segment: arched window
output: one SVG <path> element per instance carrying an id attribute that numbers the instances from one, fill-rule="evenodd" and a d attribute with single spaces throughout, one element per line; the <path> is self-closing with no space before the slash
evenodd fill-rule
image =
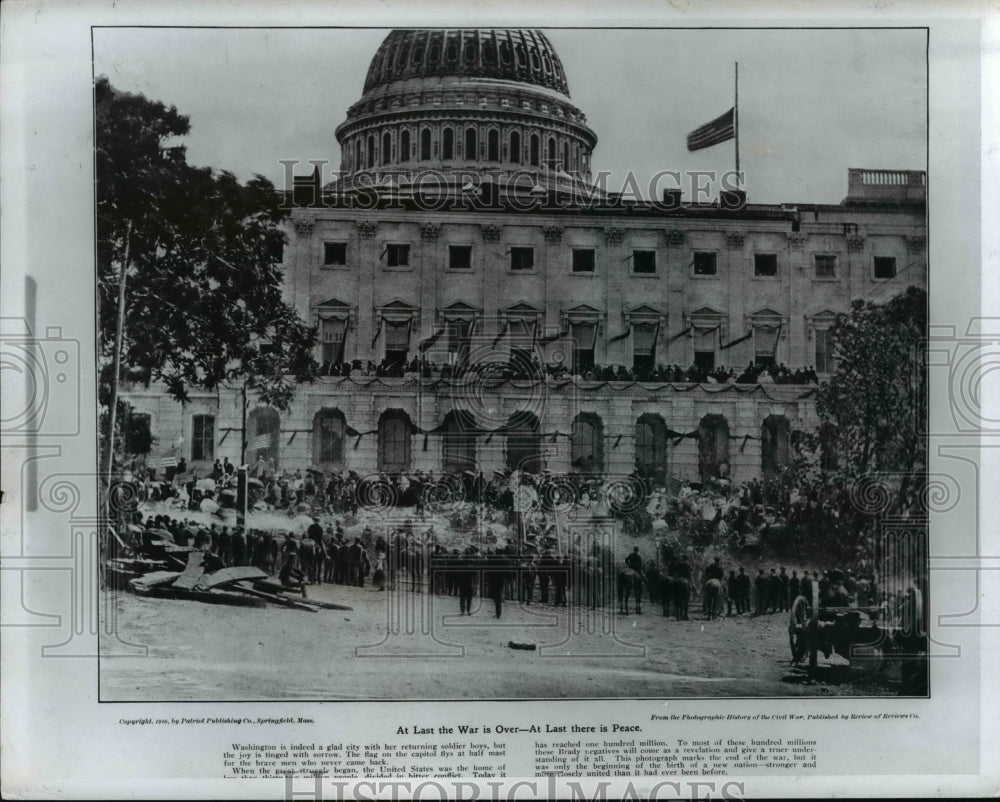
<path id="1" fill-rule="evenodd" d="M 409 130 L 403 130 L 400 135 L 400 142 L 399 161 L 404 162 L 408 161 L 410 157 L 411 139 Z"/>
<path id="2" fill-rule="evenodd" d="M 464 56 L 466 63 L 471 65 L 476 63 L 478 58 L 478 40 L 471 38 L 466 41 L 464 51 Z"/>
<path id="3" fill-rule="evenodd" d="M 443 130 L 442 139 L 442 159 L 447 160 L 454 159 L 454 130 L 448 127 Z"/>
<path id="4" fill-rule="evenodd" d="M 510 155 L 509 160 L 514 163 L 521 163 L 522 156 L 521 151 L 521 138 L 519 132 L 515 131 L 510 134 L 509 145 Z"/>
<path id="5" fill-rule="evenodd" d="M 538 166 L 540 162 L 540 141 L 537 134 L 532 134 L 529 141 L 530 143 L 530 164 L 533 166 Z"/>
<path id="6" fill-rule="evenodd" d="M 280 419 L 277 411 L 270 408 L 255 408 L 248 417 L 246 438 L 247 442 L 246 461 L 253 464 L 260 456 L 266 461 L 273 460 L 274 468 L 278 468 L 280 437 Z"/>
<path id="7" fill-rule="evenodd" d="M 477 133 L 475 128 L 470 127 L 466 129 L 465 133 L 464 152 L 464 158 L 467 160 L 475 160 L 478 158 L 477 147 Z"/>
<path id="8" fill-rule="evenodd" d="M 378 427 L 378 470 L 386 472 L 400 472 L 409 470 L 411 458 L 412 425 L 409 417 L 403 410 L 391 409 L 383 413 L 379 420 Z"/>
<path id="9" fill-rule="evenodd" d="M 600 417 L 592 413 L 580 413 L 574 418 L 571 439 L 571 463 L 574 468 L 585 473 L 603 473 L 603 425 Z"/>
<path id="10" fill-rule="evenodd" d="M 391 136 L 389 132 L 384 132 L 382 138 L 381 160 L 382 164 L 387 164 L 390 162 L 391 154 Z"/>
<path id="11" fill-rule="evenodd" d="M 458 411 L 453 410 L 447 414 L 441 426 L 442 444 L 442 464 L 444 470 L 450 471 L 476 470 L 476 428 L 475 423 L 470 414 L 464 410 Z"/>
<path id="12" fill-rule="evenodd" d="M 313 464 L 333 468 L 343 467 L 344 457 L 344 440 L 346 432 L 346 420 L 344 415 L 339 409 L 323 408 L 314 416 L 312 433 L 313 439 Z"/>
<path id="13" fill-rule="evenodd" d="M 666 469 L 666 426 L 662 417 L 654 413 L 646 413 L 638 418 L 635 429 L 635 460 L 636 468 L 643 476 L 650 476 Z"/>
<path id="14" fill-rule="evenodd" d="M 547 151 L 548 166 L 553 170 L 556 166 L 556 142 L 554 137 L 550 137 L 548 140 Z"/>
<path id="15" fill-rule="evenodd" d="M 360 137 L 355 140 L 353 169 L 357 170 L 361 169 L 362 163 L 362 145 Z"/>
<path id="16" fill-rule="evenodd" d="M 538 418 L 532 413 L 524 411 L 514 412 L 509 419 L 507 425 L 507 467 L 532 473 L 539 472 L 542 460 Z"/>
<path id="17" fill-rule="evenodd" d="M 567 171 L 570 169 L 570 148 L 568 142 L 564 142 L 563 147 L 562 170 Z"/>
<path id="18" fill-rule="evenodd" d="M 191 455 L 192 461 L 205 460 L 209 461 L 214 460 L 215 432 L 215 418 L 211 415 L 193 415 L 192 420 L 192 448 Z"/>
<path id="19" fill-rule="evenodd" d="M 699 467 L 702 481 L 706 481 L 711 478 L 728 478 L 729 472 L 729 430 L 727 422 L 723 416 L 716 414 L 712 414 L 704 416 L 699 425 L 698 433 L 699 449 Z"/>
<path id="20" fill-rule="evenodd" d="M 784 415 L 770 415 L 763 422 L 761 433 L 762 472 L 765 479 L 775 478 L 790 461 L 790 438 L 791 430 L 790 423 Z"/>
<path id="21" fill-rule="evenodd" d="M 420 137 L 420 160 L 429 160 L 431 157 L 431 134 L 429 129 L 425 128 L 421 130 Z"/>
<path id="22" fill-rule="evenodd" d="M 369 135 L 367 139 L 367 166 L 370 168 L 374 167 L 375 163 L 375 139 L 373 135 Z"/>
<path id="23" fill-rule="evenodd" d="M 488 142 L 487 146 L 488 154 L 488 160 L 495 162 L 500 160 L 500 155 L 499 132 L 495 130 L 490 130 L 488 133 Z"/>

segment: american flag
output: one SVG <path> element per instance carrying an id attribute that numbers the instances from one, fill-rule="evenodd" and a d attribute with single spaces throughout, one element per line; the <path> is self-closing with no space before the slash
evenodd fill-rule
<path id="1" fill-rule="evenodd" d="M 687 137 L 687 147 L 690 152 L 710 147 L 735 137 L 735 106 L 715 119 L 689 133 Z"/>

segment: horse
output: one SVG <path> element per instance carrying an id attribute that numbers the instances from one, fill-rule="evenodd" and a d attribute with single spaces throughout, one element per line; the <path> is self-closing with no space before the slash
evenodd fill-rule
<path id="1" fill-rule="evenodd" d="M 688 579 L 683 577 L 674 577 L 671 582 L 671 586 L 674 609 L 674 613 L 676 620 L 687 620 L 690 595 L 690 584 Z"/>
<path id="2" fill-rule="evenodd" d="M 711 579 L 705 582 L 703 590 L 703 609 L 705 612 L 708 620 L 717 620 L 724 612 L 724 600 L 725 588 L 722 580 L 716 579 Z"/>
<path id="3" fill-rule="evenodd" d="M 619 613 L 627 615 L 629 611 L 629 596 L 635 595 L 635 610 L 637 615 L 641 615 L 641 605 L 642 589 L 644 582 L 642 574 L 630 568 L 626 568 L 619 571 L 617 577 L 617 592 L 619 604 Z"/>

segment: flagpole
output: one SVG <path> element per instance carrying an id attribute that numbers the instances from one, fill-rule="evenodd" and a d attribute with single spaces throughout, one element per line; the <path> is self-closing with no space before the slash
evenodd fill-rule
<path id="1" fill-rule="evenodd" d="M 739 133 L 739 118 L 738 95 L 738 62 L 734 62 L 734 132 L 735 154 L 735 166 L 737 177 L 737 182 L 739 182 L 740 166 Z"/>

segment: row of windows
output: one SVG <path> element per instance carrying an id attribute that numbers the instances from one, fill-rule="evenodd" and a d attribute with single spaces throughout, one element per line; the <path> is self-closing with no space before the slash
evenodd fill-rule
<path id="1" fill-rule="evenodd" d="M 512 271 L 529 272 L 535 269 L 535 248 L 530 246 L 512 246 L 509 251 L 509 266 Z M 631 272 L 637 274 L 657 274 L 656 250 L 634 249 L 629 259 Z M 570 270 L 575 273 L 596 273 L 596 250 L 592 248 L 572 248 Z M 713 251 L 696 251 L 693 255 L 691 266 L 694 276 L 714 276 L 718 274 L 717 253 Z M 383 257 L 388 268 L 409 267 L 411 246 L 406 243 L 390 243 L 385 246 Z M 472 245 L 448 245 L 448 270 L 472 270 Z M 323 265 L 331 267 L 347 266 L 347 241 L 324 242 Z M 837 255 L 815 254 L 813 258 L 814 277 L 820 279 L 832 279 L 838 276 Z M 754 253 L 754 277 L 776 277 L 778 273 L 777 253 Z M 873 261 L 873 278 L 878 279 L 892 279 L 897 273 L 896 257 L 874 256 Z"/>
<path id="2" fill-rule="evenodd" d="M 377 431 L 378 470 L 387 472 L 406 471 L 412 469 L 412 437 L 416 430 L 407 414 L 401 410 L 388 410 L 380 416 Z M 538 418 L 528 411 L 512 414 L 505 427 L 507 464 L 509 468 L 537 472 L 543 468 L 545 453 Z M 467 414 L 450 412 L 437 430 L 442 439 L 442 463 L 445 470 L 475 470 L 477 466 L 477 438 L 483 434 Z M 604 424 L 596 413 L 580 413 L 572 420 L 570 436 L 570 460 L 573 468 L 584 473 L 602 473 L 605 469 Z M 350 436 L 346 418 L 339 409 L 324 408 L 314 415 L 312 430 L 313 463 L 327 468 L 344 468 L 345 441 Z M 635 467 L 644 472 L 666 471 L 669 429 L 662 416 L 647 412 L 638 418 L 633 429 Z M 699 464 L 702 478 L 728 476 L 730 453 L 730 433 L 726 418 L 712 413 L 701 420 L 698 430 Z M 253 463 L 259 458 L 278 464 L 280 444 L 279 417 L 273 409 L 257 409 L 248 418 L 248 462 Z M 761 428 L 762 471 L 765 477 L 772 475 L 789 463 L 791 423 L 783 416 L 772 415 L 765 419 Z M 214 416 L 197 414 L 193 419 L 192 460 L 214 460 Z M 824 468 L 832 467 L 827 447 Z"/>
<path id="3" fill-rule="evenodd" d="M 356 137 L 353 146 L 353 169 L 373 168 L 395 162 L 428 161 L 440 155 L 441 160 L 463 159 L 467 161 L 509 162 L 537 167 L 543 165 L 568 171 L 586 170 L 586 157 L 579 144 L 563 139 L 558 143 L 555 136 L 542 137 L 535 133 L 525 136 L 518 130 L 511 131 L 503 137 L 498 129 L 490 129 L 481 141 L 478 127 L 469 126 L 461 132 L 447 126 L 441 131 L 440 152 L 429 128 L 422 128 L 414 139 L 409 129 L 400 130 L 397 137 L 392 131 L 384 131 L 379 138 L 375 133 Z M 393 148 L 398 141 L 398 151 Z"/>
<path id="4" fill-rule="evenodd" d="M 570 324 L 564 336 L 572 342 L 572 370 L 580 375 L 595 366 L 598 338 L 596 323 L 591 322 Z M 630 333 L 633 371 L 638 375 L 655 367 L 660 328 L 654 323 L 632 322 Z M 350 358 L 346 350 L 347 321 L 342 320 L 324 320 L 320 322 L 318 359 L 323 364 L 338 364 Z M 452 321 L 437 346 L 448 351 L 450 365 L 459 368 L 467 368 L 472 344 L 473 323 L 469 321 Z M 404 366 L 413 357 L 412 328 L 409 324 L 386 322 L 384 326 L 384 360 Z M 722 346 L 718 325 L 708 330 L 700 329 L 692 334 L 694 363 L 705 373 L 715 370 Z M 754 327 L 752 335 L 754 355 L 753 360 L 759 367 L 776 363 L 780 330 L 767 324 Z M 818 374 L 832 373 L 836 367 L 829 330 L 817 327 L 813 333 L 814 344 L 812 366 Z M 535 352 L 535 338 L 530 325 L 518 322 L 518 332 L 510 338 L 510 359 L 515 364 L 530 365 Z"/>

